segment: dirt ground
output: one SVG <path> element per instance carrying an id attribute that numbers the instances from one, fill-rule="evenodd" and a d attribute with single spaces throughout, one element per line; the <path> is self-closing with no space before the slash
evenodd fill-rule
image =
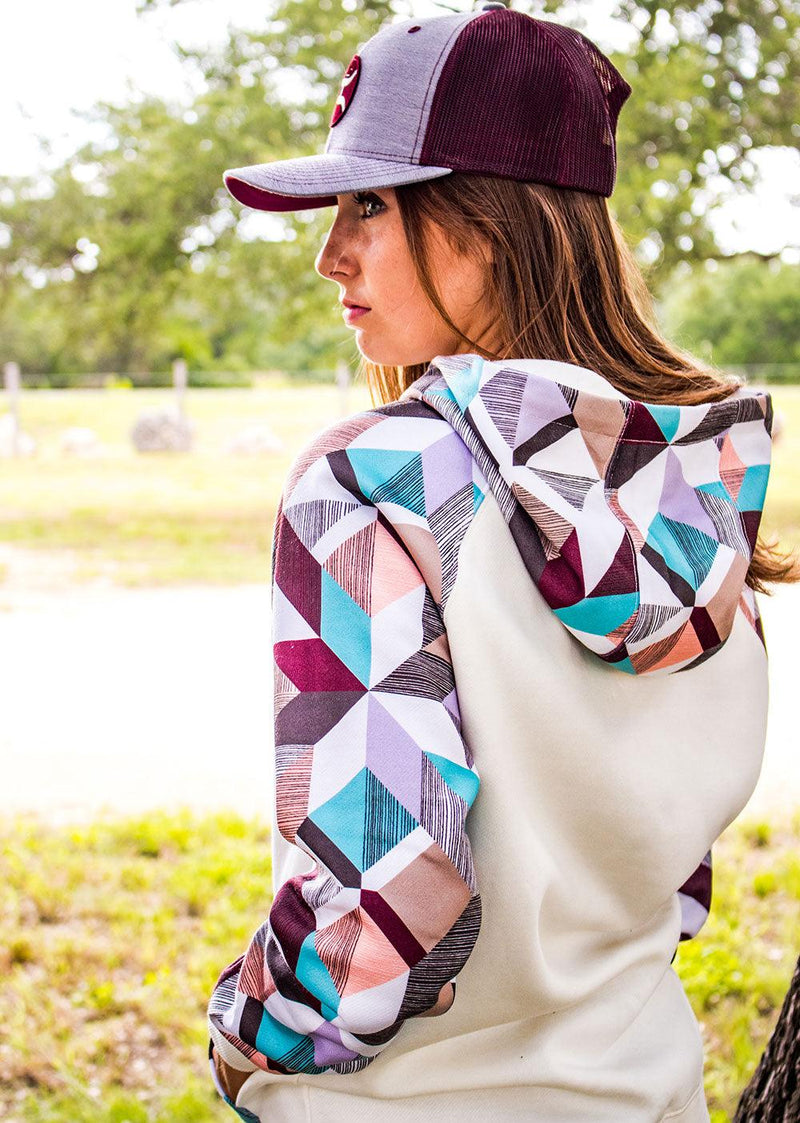
<path id="1" fill-rule="evenodd" d="M 0 677 L 3 701 L 0 722 L 0 755 L 7 775 L 0 791 L 0 813 L 35 811 L 54 821 L 89 818 L 102 811 L 123 812 L 184 805 L 201 810 L 227 807 L 268 817 L 272 796 L 272 679 L 269 589 L 267 585 L 127 589 L 114 586 L 110 577 L 86 584 L 73 581 L 74 562 L 68 553 L 50 554 L 0 544 L 0 564 L 6 576 L 0 587 Z M 770 657 L 770 712 L 767 744 L 760 781 L 743 814 L 767 814 L 773 809 L 790 810 L 800 805 L 800 755 L 796 725 L 796 638 L 800 624 L 800 586 L 785 586 L 760 601 Z"/>

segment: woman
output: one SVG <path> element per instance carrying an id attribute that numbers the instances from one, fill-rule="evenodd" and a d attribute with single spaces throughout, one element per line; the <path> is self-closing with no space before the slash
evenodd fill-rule
<path id="1" fill-rule="evenodd" d="M 644 1121 L 707 1121 L 700 1032 L 671 963 L 679 940 L 696 934 L 709 911 L 711 844 L 746 804 L 758 777 L 766 732 L 767 662 L 755 592 L 795 571 L 756 539 L 770 466 L 771 398 L 698 366 L 658 337 L 642 280 L 604 201 L 614 188 L 616 115 L 631 89 L 593 43 L 569 29 L 488 4 L 477 12 L 389 25 L 368 41 L 347 67 L 325 154 L 225 172 L 226 187 L 245 205 L 273 211 L 336 205 L 336 216 L 315 266 L 338 285 L 377 405 L 321 432 L 295 459 L 282 493 L 272 555 L 276 773 L 273 905 L 243 955 L 222 972 L 209 1005 L 212 1071 L 222 1094 L 245 1119 Z"/>

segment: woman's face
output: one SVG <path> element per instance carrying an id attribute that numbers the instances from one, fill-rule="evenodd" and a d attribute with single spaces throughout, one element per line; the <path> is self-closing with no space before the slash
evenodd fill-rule
<path id="1" fill-rule="evenodd" d="M 384 188 L 337 196 L 337 215 L 314 264 L 319 274 L 340 283 L 340 298 L 369 309 L 351 321 L 359 351 L 368 360 L 376 364 L 403 366 L 429 362 L 434 356 L 467 352 L 471 350 L 443 321 L 424 293 L 415 272 L 393 188 Z M 493 351 L 492 317 L 483 296 L 486 266 L 459 254 L 447 243 L 439 226 L 431 229 L 430 256 L 435 287 L 450 318 L 470 339 Z"/>

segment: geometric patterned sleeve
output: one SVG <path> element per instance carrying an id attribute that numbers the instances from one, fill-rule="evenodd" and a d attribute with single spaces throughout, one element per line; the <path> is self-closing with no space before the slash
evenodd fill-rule
<path id="1" fill-rule="evenodd" d="M 278 886 L 272 906 L 241 957 L 221 974 L 209 1004 L 210 1035 L 220 1057 L 235 1068 L 280 1073 L 349 1073 L 365 1067 L 389 1043 L 409 1016 L 445 1013 L 454 999 L 454 982 L 479 936 L 480 905 L 465 822 L 480 783 L 461 730 L 457 697 L 442 612 L 407 545 L 382 508 L 380 481 L 365 487 L 366 462 L 344 447 L 340 424 L 312 443 L 291 467 L 276 520 L 272 579 L 277 824 L 282 837 L 310 857 L 312 869 Z M 361 421 L 362 431 L 380 418 Z"/>
<path id="2" fill-rule="evenodd" d="M 681 928 L 680 941 L 685 941 L 696 936 L 708 918 L 712 899 L 712 852 L 709 850 L 698 868 L 678 890 L 678 897 L 681 910 Z"/>

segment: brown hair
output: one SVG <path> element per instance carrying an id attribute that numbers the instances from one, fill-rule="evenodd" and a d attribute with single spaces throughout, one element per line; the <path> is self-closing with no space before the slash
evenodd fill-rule
<path id="1" fill-rule="evenodd" d="M 741 380 L 710 368 L 666 341 L 659 333 L 649 288 L 603 195 L 504 178 L 454 172 L 440 179 L 396 187 L 395 192 L 409 248 L 423 291 L 448 327 L 475 353 L 491 360 L 520 356 L 564 361 L 594 370 L 624 394 L 651 402 L 693 404 L 722 400 L 743 384 Z M 484 297 L 497 312 L 496 330 L 507 344 L 500 354 L 493 354 L 469 338 L 449 318 L 435 288 L 425 235 L 428 225 L 440 225 L 450 245 L 461 254 L 474 256 L 480 249 L 480 234 L 492 253 Z M 757 592 L 770 593 L 764 582 L 800 581 L 800 563 L 795 555 L 779 553 L 777 538 L 766 544 L 759 536 L 745 581 Z M 426 364 L 387 367 L 361 359 L 358 376 L 365 379 L 375 405 L 394 401 L 426 370 Z"/>

